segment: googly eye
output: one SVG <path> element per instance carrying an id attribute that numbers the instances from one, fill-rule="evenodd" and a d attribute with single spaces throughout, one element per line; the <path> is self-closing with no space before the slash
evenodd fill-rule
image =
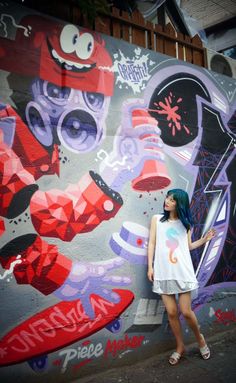
<path id="1" fill-rule="evenodd" d="M 60 87 L 52 83 L 48 82 L 47 84 L 46 91 L 46 95 L 50 98 L 62 100 L 68 100 L 71 92 L 70 88 L 66 87 Z"/>
<path id="2" fill-rule="evenodd" d="M 104 102 L 104 95 L 100 93 L 88 92 L 83 92 L 83 97 L 87 106 L 92 110 L 95 112 L 99 111 L 102 109 Z"/>
<path id="3" fill-rule="evenodd" d="M 79 32 L 78 28 L 73 25 L 69 24 L 63 28 L 63 29 L 60 36 L 60 41 L 61 49 L 66 53 L 71 53 L 75 51 L 78 43 L 79 37 Z"/>
<path id="4" fill-rule="evenodd" d="M 77 153 L 84 152 L 88 152 L 94 149 L 97 144 L 99 140 L 97 123 L 96 122 L 92 115 L 83 110 L 79 109 L 76 109 L 69 112 L 66 111 L 62 114 L 58 123 L 57 130 L 58 136 L 61 144 L 65 147 L 72 152 Z"/>
<path id="5" fill-rule="evenodd" d="M 89 33 L 85 33 L 81 35 L 78 41 L 78 43 L 76 49 L 76 53 L 78 57 L 85 60 L 89 58 L 92 54 L 94 49 L 94 40 L 93 36 Z"/>
<path id="6" fill-rule="evenodd" d="M 45 81 L 44 80 L 43 87 L 43 95 L 47 97 L 53 104 L 64 105 L 66 105 L 73 95 L 73 89 L 66 87 L 60 87 L 52 83 Z"/>

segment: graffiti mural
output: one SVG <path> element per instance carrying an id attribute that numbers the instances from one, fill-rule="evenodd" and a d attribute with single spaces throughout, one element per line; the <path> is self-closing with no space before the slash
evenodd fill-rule
<path id="1" fill-rule="evenodd" d="M 213 226 L 218 235 L 203 247 L 192 252 L 192 259 L 200 286 L 192 307 L 201 314 L 207 307 L 209 312 L 207 321 L 200 316 L 200 323 L 210 322 L 224 325 L 235 321 L 231 298 L 236 286 L 236 269 L 234 257 L 236 242 L 235 224 L 236 188 L 234 175 L 236 143 L 236 81 L 151 51 L 45 16 L 9 2 L 0 6 L 0 180 L 0 257 L 1 271 L 0 275 L 2 312 L 0 340 L 0 373 L 11 382 L 12 364 L 16 370 L 20 364 L 28 377 L 58 371 L 68 380 L 86 372 L 86 365 L 98 365 L 102 359 L 109 359 L 115 363 L 117 358 L 124 358 L 157 342 L 160 334 L 166 333 L 168 339 L 167 321 L 162 303 L 153 293 L 146 277 L 147 251 L 150 218 L 155 213 L 161 213 L 165 193 L 169 186 L 186 189 L 190 196 L 195 226 L 193 237 L 199 237 Z M 214 297 L 223 292 L 222 305 L 214 304 Z"/>

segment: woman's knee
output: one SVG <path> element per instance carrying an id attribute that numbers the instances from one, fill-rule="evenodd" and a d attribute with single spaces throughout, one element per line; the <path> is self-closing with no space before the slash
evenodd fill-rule
<path id="1" fill-rule="evenodd" d="M 170 319 L 174 319 L 178 317 L 178 310 L 174 307 L 170 307 L 172 308 L 168 308 L 167 311 L 168 316 Z"/>
<path id="2" fill-rule="evenodd" d="M 192 319 L 193 315 L 193 311 L 192 310 L 188 308 L 185 308 L 181 310 L 181 312 L 185 319 Z"/>

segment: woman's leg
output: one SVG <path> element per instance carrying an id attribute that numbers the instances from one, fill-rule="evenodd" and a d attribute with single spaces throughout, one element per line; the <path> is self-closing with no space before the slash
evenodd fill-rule
<path id="1" fill-rule="evenodd" d="M 175 295 L 170 295 L 162 294 L 162 299 L 167 311 L 169 321 L 171 328 L 176 340 L 176 351 L 181 355 L 184 351 L 184 345 L 181 326 L 179 319 L 178 312 L 178 307 L 176 302 Z"/>
<path id="2" fill-rule="evenodd" d="M 195 314 L 192 310 L 191 305 L 191 292 L 185 292 L 187 293 L 183 293 L 179 294 L 179 304 L 180 310 L 183 315 L 189 326 L 192 330 L 200 347 L 204 347 L 206 343 L 200 332 L 199 327 L 199 325 Z"/>

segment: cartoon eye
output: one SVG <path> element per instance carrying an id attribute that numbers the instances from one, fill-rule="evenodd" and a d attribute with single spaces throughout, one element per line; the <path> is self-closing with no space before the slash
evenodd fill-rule
<path id="1" fill-rule="evenodd" d="M 61 87 L 54 85 L 56 84 L 50 83 L 48 81 L 46 89 L 46 95 L 51 98 L 55 98 L 61 100 L 68 100 L 71 92 L 70 88 L 65 87 Z"/>
<path id="2" fill-rule="evenodd" d="M 79 32 L 78 28 L 73 25 L 69 24 L 63 28 L 63 29 L 60 36 L 60 43 L 62 50 L 66 53 L 71 53 L 75 51 L 76 50 L 76 46 L 78 42 L 79 36 Z"/>
<path id="3" fill-rule="evenodd" d="M 92 55 L 94 47 L 94 39 L 92 35 L 88 33 L 85 33 L 81 35 L 78 41 L 77 47 L 76 49 L 76 53 L 79 58 L 84 59 L 84 60 L 89 58 Z"/>
<path id="4" fill-rule="evenodd" d="M 69 112 L 65 111 L 61 116 L 58 122 L 57 131 L 59 139 L 62 145 L 72 152 L 76 153 L 85 152 L 91 151 L 97 144 L 99 140 L 97 123 L 91 114 L 83 110 L 76 109 Z"/>
<path id="5" fill-rule="evenodd" d="M 95 112 L 101 110 L 103 106 L 104 102 L 104 95 L 100 93 L 87 92 L 83 92 L 83 94 L 84 100 L 88 107 Z"/>
<path id="6" fill-rule="evenodd" d="M 64 105 L 69 101 L 73 94 L 73 90 L 71 88 L 65 87 L 60 87 L 52 83 L 45 81 L 44 80 L 42 92 L 44 96 L 48 97 L 49 100 L 53 103 L 59 105 Z"/>

